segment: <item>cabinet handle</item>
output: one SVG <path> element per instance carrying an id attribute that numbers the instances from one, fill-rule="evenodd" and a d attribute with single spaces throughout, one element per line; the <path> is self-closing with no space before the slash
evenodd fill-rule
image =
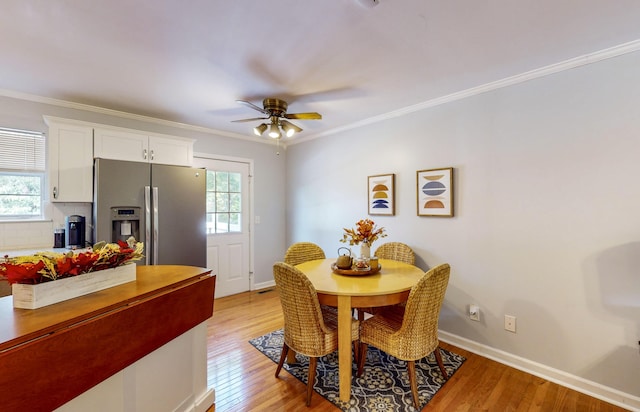
<path id="1" fill-rule="evenodd" d="M 144 149 L 143 152 L 143 159 L 146 160 L 147 158 L 147 149 Z"/>
<path id="2" fill-rule="evenodd" d="M 151 160 L 154 160 L 154 152 L 152 149 L 150 153 L 151 153 Z"/>
<path id="3" fill-rule="evenodd" d="M 58 192 L 57 187 L 53 187 L 53 198 L 56 199 L 57 199 L 58 196 Z"/>

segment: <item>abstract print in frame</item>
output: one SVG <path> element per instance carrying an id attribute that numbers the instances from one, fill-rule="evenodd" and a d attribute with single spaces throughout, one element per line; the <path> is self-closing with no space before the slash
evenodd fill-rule
<path id="1" fill-rule="evenodd" d="M 395 174 L 388 174 L 384 175 L 368 176 L 368 214 L 373 215 L 395 215 L 394 186 Z"/>
<path id="2" fill-rule="evenodd" d="M 417 212 L 418 216 L 428 216 L 453 217 L 453 168 L 443 168 L 441 169 L 434 169 L 417 171 Z"/>

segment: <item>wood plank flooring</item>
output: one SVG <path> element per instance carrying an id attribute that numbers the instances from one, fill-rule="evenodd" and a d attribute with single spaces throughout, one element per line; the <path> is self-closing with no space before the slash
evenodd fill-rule
<path id="1" fill-rule="evenodd" d="M 283 327 L 283 317 L 277 292 L 274 288 L 260 291 L 247 292 L 215 300 L 213 317 L 208 321 L 208 385 L 215 389 L 216 402 L 210 412 L 243 411 L 338 411 L 333 404 L 314 392 L 310 408 L 305 406 L 305 385 L 285 371 L 281 372 L 279 379 L 274 377 L 276 365 L 248 343 L 250 339 Z M 462 366 L 425 407 L 423 411 L 622 411 L 623 409 L 450 345 L 442 343 L 442 347 L 466 357 L 467 361 Z"/>

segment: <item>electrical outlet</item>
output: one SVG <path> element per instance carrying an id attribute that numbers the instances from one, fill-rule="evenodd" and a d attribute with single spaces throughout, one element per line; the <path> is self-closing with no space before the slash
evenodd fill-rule
<path id="1" fill-rule="evenodd" d="M 516 317 L 511 315 L 505 315 L 504 318 L 504 326 L 505 330 L 515 333 L 516 333 Z"/>
<path id="2" fill-rule="evenodd" d="M 476 321 L 480 321 L 480 311 L 479 306 L 471 304 L 473 305 L 469 305 L 469 312 L 468 314 L 470 319 Z"/>

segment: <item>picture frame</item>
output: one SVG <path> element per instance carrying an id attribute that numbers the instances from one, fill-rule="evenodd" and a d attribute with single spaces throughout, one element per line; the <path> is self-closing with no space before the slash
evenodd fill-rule
<path id="1" fill-rule="evenodd" d="M 453 176 L 453 168 L 449 168 L 445 168 L 421 170 L 417 171 L 416 179 L 417 197 L 417 216 L 454 217 Z"/>
<path id="2" fill-rule="evenodd" d="M 391 216 L 395 215 L 395 174 L 384 174 L 380 175 L 369 176 L 367 181 L 368 203 L 368 215 L 384 215 Z"/>

